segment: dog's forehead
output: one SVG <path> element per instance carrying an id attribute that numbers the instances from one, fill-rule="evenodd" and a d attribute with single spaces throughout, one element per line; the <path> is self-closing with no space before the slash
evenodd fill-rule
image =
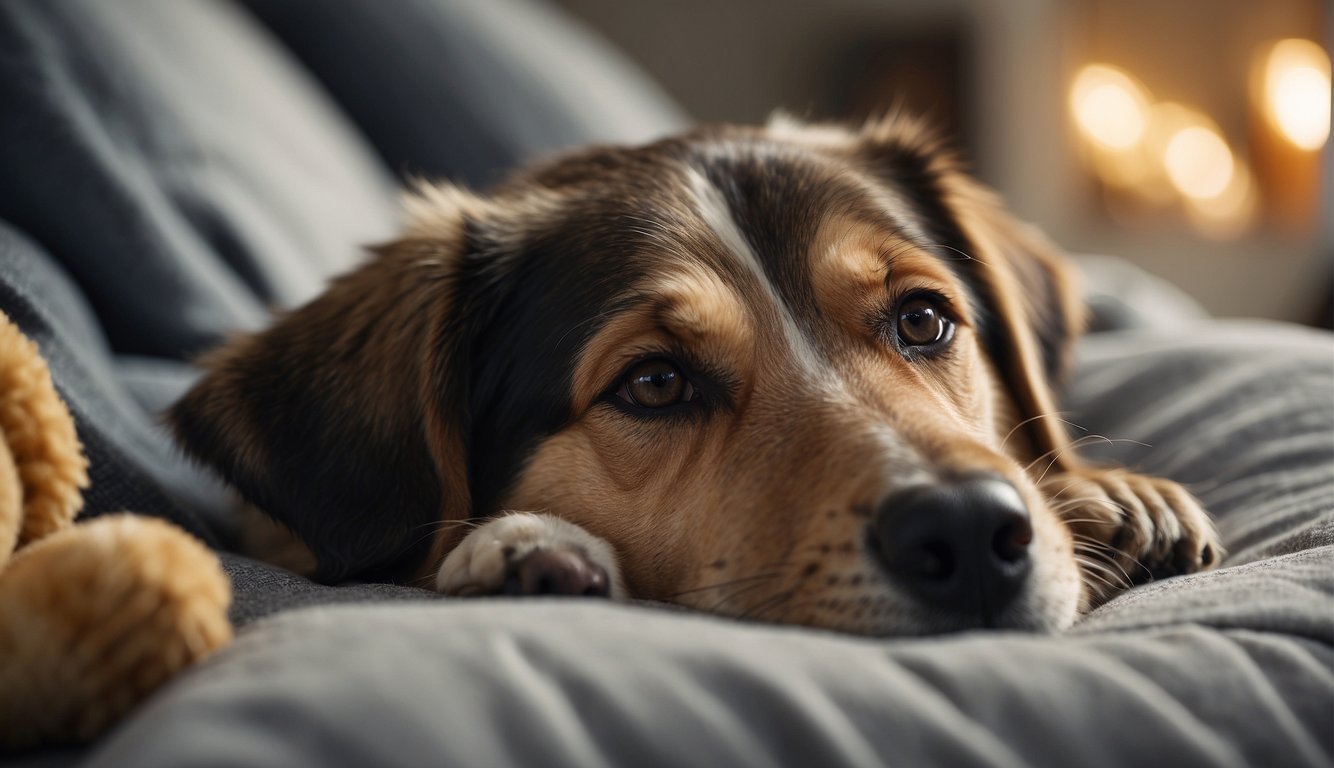
<path id="1" fill-rule="evenodd" d="M 813 248 L 830 223 L 876 230 L 882 238 L 929 245 L 931 237 L 910 200 L 883 177 L 858 164 L 855 153 L 823 151 L 756 132 L 719 136 L 706 133 L 638 148 L 609 148 L 573 157 L 540 170 L 531 180 L 554 191 L 563 202 L 552 209 L 558 213 L 538 222 L 530 240 L 546 250 L 555 245 L 591 275 L 611 263 L 619 281 L 668 270 L 682 259 L 704 264 L 738 287 L 759 278 L 797 314 L 817 313 L 811 284 Z"/>

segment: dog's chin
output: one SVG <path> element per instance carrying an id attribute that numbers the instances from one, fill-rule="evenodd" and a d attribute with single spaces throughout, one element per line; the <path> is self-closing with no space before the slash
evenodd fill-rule
<path id="1" fill-rule="evenodd" d="M 874 637 L 917 637 L 940 636 L 973 631 L 1005 631 L 1038 634 L 1057 634 L 1069 628 L 1075 617 L 1073 611 L 1068 615 L 1057 615 L 1053 613 L 1020 611 L 1008 611 L 998 616 L 961 616 L 942 613 L 932 615 L 925 612 L 906 621 L 881 620 L 869 623 L 855 622 L 849 625 L 828 627 L 839 631 Z"/>
<path id="2" fill-rule="evenodd" d="M 871 610 L 855 611 L 824 610 L 810 611 L 775 612 L 761 618 L 766 622 L 799 625 L 870 637 L 914 637 L 937 636 L 973 631 L 1004 631 L 1040 634 L 1053 634 L 1063 632 L 1071 626 L 1077 616 L 1077 594 L 1068 595 L 1052 591 L 1041 593 L 1034 590 L 996 613 L 963 614 L 944 610 L 898 594 L 884 595 L 870 601 Z"/>

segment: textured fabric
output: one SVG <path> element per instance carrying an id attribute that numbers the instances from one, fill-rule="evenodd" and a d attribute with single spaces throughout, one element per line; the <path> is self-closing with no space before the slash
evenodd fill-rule
<path id="1" fill-rule="evenodd" d="M 1112 257 L 1083 255 L 1076 257 L 1088 306 L 1087 331 L 1093 333 L 1116 330 L 1143 329 L 1173 329 L 1205 319 L 1207 314 L 1201 306 L 1178 288 L 1123 259 Z"/>
<path id="2" fill-rule="evenodd" d="M 231 553 L 221 553 L 220 557 L 225 571 L 233 581 L 234 597 L 230 613 L 234 625 L 241 626 L 270 615 L 308 606 L 409 600 L 436 601 L 441 599 L 439 594 L 428 590 L 383 583 L 325 585 L 251 559 Z"/>
<path id="3" fill-rule="evenodd" d="M 377 148 L 388 167 L 403 176 L 442 177 L 480 187 L 488 186 L 514 167 L 555 151 L 597 142 L 641 143 L 687 127 L 689 121 L 661 90 L 606 44 L 545 3 L 528 0 L 387 0 L 330 4 L 324 0 L 247 0 L 246 6 L 291 47 Z"/>
<path id="4" fill-rule="evenodd" d="M 1172 332 L 1102 334 L 1086 341 L 1068 399 L 1071 422 L 1119 441 L 1089 448 L 1189 483 L 1220 520 L 1231 554 L 1217 573 L 1150 584 L 1110 602 L 1063 637 L 979 635 L 909 641 L 874 641 L 790 628 L 747 626 L 679 611 L 575 602 L 441 600 L 427 592 L 383 585 L 322 586 L 232 554 L 223 558 L 237 594 L 231 618 L 243 628 L 237 644 L 174 682 L 126 723 L 89 749 L 32 753 L 23 764 L 328 766 L 689 764 L 700 765 L 1328 765 L 1334 758 L 1334 584 L 1334 345 L 1329 336 L 1276 326 L 1188 323 L 1192 312 L 1147 313 L 1138 298 L 1109 312 L 1107 326 L 1159 326 L 1170 315 Z M 345 17 L 319 16 L 291 0 L 252 4 L 293 55 L 243 10 L 222 2 L 13 0 L 0 8 L 0 220 L 0 271 L 0 307 L 40 344 L 92 459 L 88 514 L 124 508 L 169 518 L 220 547 L 228 544 L 227 496 L 215 482 L 182 460 L 152 416 L 196 375 L 179 361 L 232 331 L 264 323 L 268 306 L 297 303 L 391 227 L 392 174 L 416 170 L 482 180 L 511 158 L 597 138 L 632 139 L 633 119 L 612 120 L 625 135 L 587 135 L 580 90 L 600 91 L 585 67 L 563 79 L 560 52 L 572 41 L 539 5 L 413 1 L 365 4 L 407 15 L 376 28 L 358 3 Z M 417 114 L 420 90 L 479 76 L 455 59 L 445 68 L 422 65 L 434 39 L 530 59 L 483 73 L 492 90 L 450 97 Z M 420 121 L 474 131 L 475 143 L 445 133 L 438 145 Z M 528 99 L 546 105 L 516 127 L 513 108 Z M 672 107 L 661 103 L 646 120 L 670 129 Z M 1147 300 L 1154 311 L 1168 303 L 1159 290 Z M 1106 294 L 1127 298 L 1134 280 Z M 353 49 L 362 31 L 376 43 Z"/>
<path id="5" fill-rule="evenodd" d="M 1156 582 L 1121 595 L 1060 637 L 981 633 L 921 640 L 868 640 L 792 628 L 752 626 L 688 613 L 577 601 L 418 601 L 394 605 L 349 605 L 288 612 L 247 627 L 235 646 L 169 688 L 97 751 L 90 765 L 184 766 L 213 764 L 306 766 L 525 765 L 778 765 L 1323 766 L 1334 760 L 1334 407 L 1334 337 L 1279 325 L 1204 323 L 1173 335 L 1138 332 L 1094 336 L 1084 343 L 1070 397 L 1070 420 L 1108 439 L 1103 454 L 1188 482 L 1217 517 L 1230 554 L 1217 572 Z M 244 577 L 257 590 L 263 568 Z M 377 600 L 393 588 L 375 587 Z"/>
<path id="6" fill-rule="evenodd" d="M 94 307 L 113 350 L 175 359 L 198 354 L 237 329 L 259 327 L 272 305 L 289 306 L 314 296 L 328 276 L 360 260 L 359 246 L 393 234 L 394 189 L 370 150 L 313 84 L 244 12 L 222 3 L 161 0 L 21 0 L 0 4 L 0 206 L 0 218 L 26 233 L 63 264 Z"/>
<path id="7" fill-rule="evenodd" d="M 212 544 L 226 543 L 231 526 L 229 503 L 220 483 L 200 469 L 186 462 L 167 434 L 122 385 L 104 337 L 86 301 L 64 272 L 29 240 L 0 222 L 0 307 L 38 347 L 48 363 L 56 387 L 69 406 L 89 460 L 90 487 L 85 493 L 84 515 L 129 510 L 167 518 Z M 186 381 L 195 375 L 181 363 L 173 363 L 174 376 Z"/>

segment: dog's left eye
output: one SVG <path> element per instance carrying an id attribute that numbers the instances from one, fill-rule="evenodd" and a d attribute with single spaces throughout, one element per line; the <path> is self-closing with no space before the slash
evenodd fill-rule
<path id="1" fill-rule="evenodd" d="M 936 300 L 928 296 L 910 297 L 899 306 L 897 321 L 897 337 L 905 347 L 926 347 L 947 341 L 953 329 L 953 323 L 947 318 Z"/>
<path id="2" fill-rule="evenodd" d="M 662 408 L 688 402 L 697 398 L 695 389 L 677 365 L 665 359 L 654 359 L 638 363 L 627 372 L 616 394 L 630 404 L 644 408 Z"/>

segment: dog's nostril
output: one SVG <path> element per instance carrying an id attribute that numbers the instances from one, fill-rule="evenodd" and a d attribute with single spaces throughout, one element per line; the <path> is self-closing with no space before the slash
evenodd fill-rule
<path id="1" fill-rule="evenodd" d="M 869 542 L 890 575 L 923 600 L 937 607 L 974 614 L 998 612 L 1018 594 L 1030 570 L 1029 552 L 1034 532 L 1020 492 L 1007 482 L 994 476 L 977 476 L 950 483 L 929 484 L 900 489 L 880 501 Z"/>
<path id="2" fill-rule="evenodd" d="M 941 580 L 948 579 L 955 570 L 955 556 L 953 550 L 947 542 L 936 540 L 923 542 L 917 554 L 915 571 L 918 577 L 930 580 Z"/>
<path id="3" fill-rule="evenodd" d="M 1031 524 L 1027 515 L 1011 512 L 1006 514 L 995 533 L 992 542 L 992 548 L 997 557 L 1008 563 L 1014 563 L 1026 558 L 1033 535 Z"/>

